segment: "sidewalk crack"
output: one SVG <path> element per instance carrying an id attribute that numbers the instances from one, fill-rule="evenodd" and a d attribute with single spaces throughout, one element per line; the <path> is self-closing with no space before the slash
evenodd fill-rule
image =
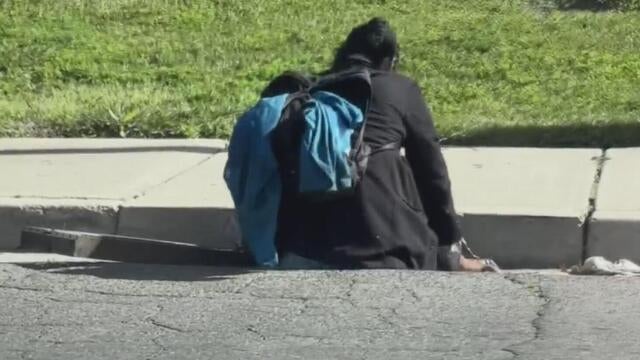
<path id="1" fill-rule="evenodd" d="M 588 252 L 590 228 L 593 217 L 597 209 L 597 201 L 599 188 L 606 161 L 609 160 L 606 149 L 603 149 L 601 155 L 593 158 L 593 160 L 597 162 L 595 174 L 589 196 L 587 210 L 581 221 L 580 227 L 582 228 L 582 242 L 581 263 L 584 263 L 588 256 Z"/>
<path id="2" fill-rule="evenodd" d="M 150 186 L 146 189 L 128 199 L 125 200 L 125 203 L 129 201 L 138 199 L 146 195 L 153 190 L 163 185 L 168 183 L 177 178 L 209 161 L 213 159 L 215 155 L 211 155 L 199 161 L 195 164 L 184 169 L 167 178 L 161 182 Z"/>

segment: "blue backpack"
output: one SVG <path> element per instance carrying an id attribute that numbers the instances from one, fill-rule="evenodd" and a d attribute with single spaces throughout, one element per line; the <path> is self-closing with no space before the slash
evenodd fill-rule
<path id="1" fill-rule="evenodd" d="M 319 201 L 352 194 L 365 173 L 371 148 L 364 140 L 364 131 L 366 124 L 366 116 L 371 96 L 371 82 L 368 70 L 363 68 L 333 74 L 321 78 L 310 86 L 289 94 L 281 116 L 271 137 L 272 149 L 278 162 L 283 186 L 290 190 L 295 191 L 301 196 L 309 196 Z"/>
<path id="2" fill-rule="evenodd" d="M 225 167 L 224 177 L 233 198 L 243 238 L 258 265 L 272 267 L 279 263 L 275 243 L 278 211 L 283 188 L 297 192 L 302 196 L 311 196 L 319 201 L 352 194 L 365 173 L 368 159 L 372 152 L 370 146 L 364 142 L 364 130 L 366 123 L 366 115 L 371 96 L 371 83 L 369 73 L 366 69 L 356 69 L 324 77 L 310 86 L 298 82 L 294 92 L 282 94 L 280 90 L 273 93 L 263 92 L 264 97 L 253 107 L 241 116 L 235 125 L 230 141 L 227 163 Z"/>

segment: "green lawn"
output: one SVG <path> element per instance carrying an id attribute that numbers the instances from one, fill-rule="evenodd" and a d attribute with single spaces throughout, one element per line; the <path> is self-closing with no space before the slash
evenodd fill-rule
<path id="1" fill-rule="evenodd" d="M 418 80 L 433 110 L 440 133 L 450 144 L 577 146 L 640 145 L 640 11 L 562 11 L 554 8 L 552 0 L 486 0 L 464 1 L 438 0 L 11 0 L 0 0 L 0 136 L 196 137 L 228 137 L 237 114 L 256 101 L 259 91 L 271 77 L 287 69 L 322 71 L 329 65 L 335 48 L 353 26 L 375 15 L 387 17 L 399 34 L 402 50 L 401 71 Z"/>

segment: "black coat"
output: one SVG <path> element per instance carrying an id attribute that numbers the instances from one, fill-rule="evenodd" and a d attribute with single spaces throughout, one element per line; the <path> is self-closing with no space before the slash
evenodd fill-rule
<path id="1" fill-rule="evenodd" d="M 405 147 L 406 159 L 397 151 L 385 151 L 372 155 L 365 175 L 353 196 L 323 202 L 301 199 L 291 192 L 284 191 L 279 215 L 278 244 L 280 253 L 289 252 L 342 268 L 385 268 L 436 269 L 437 246 L 450 244 L 461 237 L 453 205 L 447 169 L 441 151 L 431 115 L 417 84 L 408 78 L 393 72 L 372 71 L 373 96 L 366 122 L 365 139 L 373 148 L 396 142 Z"/>

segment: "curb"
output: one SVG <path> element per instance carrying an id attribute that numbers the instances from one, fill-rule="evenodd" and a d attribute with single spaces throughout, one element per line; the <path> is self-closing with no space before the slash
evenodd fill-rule
<path id="1" fill-rule="evenodd" d="M 585 257 L 596 256 L 602 256 L 615 260 L 625 258 L 640 263 L 640 148 L 627 148 L 625 149 L 608 149 L 604 154 L 601 175 L 597 182 L 597 186 L 593 206 L 593 211 L 589 224 L 589 229 L 586 241 L 588 246 L 585 252 Z"/>
<path id="2" fill-rule="evenodd" d="M 588 256 L 601 255 L 616 259 L 624 257 L 640 262 L 640 171 L 628 171 L 640 158 L 640 149 L 614 149 L 604 153 L 598 149 L 467 148 L 450 147 L 443 150 L 450 171 L 455 202 L 466 239 L 479 256 L 493 257 L 503 268 L 557 268 L 574 265 Z M 203 140 L 134 140 L 0 139 L 0 165 L 4 157 L 25 156 L 42 157 L 42 161 L 56 161 L 54 155 L 44 157 L 51 150 L 55 155 L 79 157 L 79 164 L 86 164 L 86 156 L 105 157 L 105 164 L 120 164 L 107 159 L 113 156 L 131 157 L 131 164 L 118 169 L 125 175 L 111 177 L 110 169 L 88 169 L 104 173 L 105 187 L 88 185 L 91 192 L 82 197 L 82 188 L 52 189 L 59 192 L 50 198 L 26 196 L 21 182 L 12 187 L 22 191 L 10 198 L 3 194 L 0 178 L 0 249 L 15 249 L 19 244 L 19 233 L 24 226 L 35 226 L 191 243 L 207 249 L 238 249 L 241 241 L 231 199 L 221 177 L 226 157 L 224 142 Z M 30 173 L 39 173 L 43 166 L 39 161 Z M 50 176 L 60 179 L 70 176 L 69 172 Z M 114 180 L 119 188 L 109 189 Z"/>
<path id="3" fill-rule="evenodd" d="M 493 258 L 502 268 L 559 268 L 573 266 L 581 261 L 583 249 L 583 233 L 593 181 L 601 151 L 597 149 L 544 149 L 522 148 L 448 148 L 443 151 L 449 167 L 456 210 L 461 216 L 461 222 L 465 239 L 479 256 Z"/>
<path id="4" fill-rule="evenodd" d="M 157 187 L 226 149 L 226 142 L 218 140 L 75 139 L 30 139 L 0 139 L 0 168 L 4 168 L 9 176 L 0 177 L 0 249 L 11 250 L 20 246 L 20 231 L 26 226 L 36 226 L 81 231 L 89 231 L 110 234 L 117 234 L 122 215 L 122 208 L 129 200 L 144 196 L 147 191 Z"/>

